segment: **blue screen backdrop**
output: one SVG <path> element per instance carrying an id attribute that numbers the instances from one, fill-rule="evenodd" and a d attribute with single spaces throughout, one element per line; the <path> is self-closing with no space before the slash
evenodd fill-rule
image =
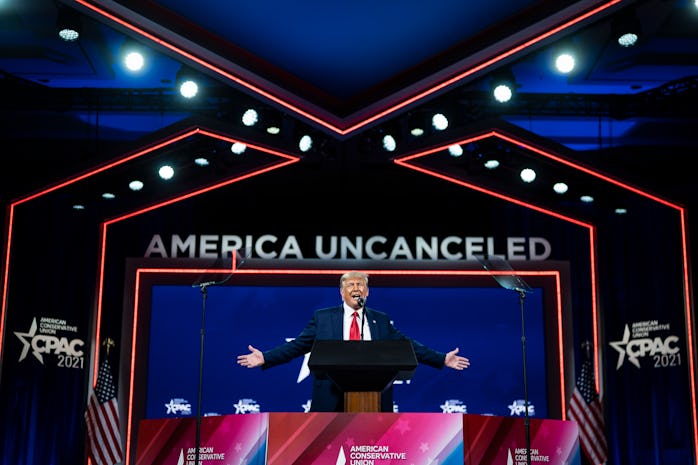
<path id="1" fill-rule="evenodd" d="M 145 419 L 197 414 L 202 316 L 205 324 L 201 415 L 260 412 L 294 412 L 308 409 L 312 382 L 304 358 L 267 370 L 242 368 L 236 364 L 236 355 L 246 353 L 249 343 L 263 351 L 296 336 L 310 319 L 313 310 L 341 304 L 338 286 L 225 286 L 208 288 L 205 303 L 200 288 L 180 285 L 153 285 L 152 292 Z M 473 287 L 391 287 L 371 286 L 367 306 L 388 313 L 399 330 L 420 342 L 444 353 L 459 346 L 460 354 L 469 358 L 472 366 L 464 371 L 442 370 L 420 365 L 411 380 L 396 385 L 394 396 L 396 412 L 451 412 L 523 416 L 524 395 L 521 309 L 518 293 L 501 288 Z M 546 418 L 548 410 L 546 383 L 546 349 L 556 351 L 555 341 L 545 341 L 543 290 L 535 287 L 525 298 L 526 374 L 531 417 Z"/>

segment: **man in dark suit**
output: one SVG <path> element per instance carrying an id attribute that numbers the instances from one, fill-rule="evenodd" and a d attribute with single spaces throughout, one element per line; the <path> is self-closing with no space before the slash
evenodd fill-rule
<path id="1" fill-rule="evenodd" d="M 249 344 L 250 353 L 237 356 L 237 363 L 244 367 L 252 368 L 261 366 L 264 370 L 290 361 L 309 352 L 315 340 L 348 340 L 352 339 L 375 340 L 396 340 L 403 339 L 411 341 L 418 362 L 440 369 L 445 366 L 457 370 L 463 370 L 469 366 L 469 359 L 458 355 L 458 348 L 446 353 L 434 350 L 406 336 L 393 326 L 387 314 L 364 306 L 369 293 L 368 274 L 351 270 L 340 277 L 340 294 L 343 301 L 343 305 L 315 311 L 313 317 L 302 331 L 295 339 L 263 352 Z M 341 412 L 345 409 L 343 393 L 331 380 L 314 378 L 310 411 Z M 381 411 L 392 412 L 392 385 L 381 394 Z M 361 330 L 357 325 L 352 329 L 353 322 L 364 324 Z"/>

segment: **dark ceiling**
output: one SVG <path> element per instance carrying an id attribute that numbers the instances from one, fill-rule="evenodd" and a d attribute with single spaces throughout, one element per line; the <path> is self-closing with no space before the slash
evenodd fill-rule
<path id="1" fill-rule="evenodd" d="M 5 94 L 0 115 L 6 156 L 14 168 L 2 170 L 0 191 L 5 201 L 137 148 L 142 141 L 190 121 L 213 120 L 222 125 L 236 120 L 249 104 L 282 121 L 285 133 L 278 143 L 250 133 L 250 140 L 294 151 L 295 138 L 301 131 L 314 131 L 327 141 L 317 149 L 329 152 L 325 156 L 351 159 L 357 149 L 382 152 L 374 136 L 391 128 L 405 128 L 407 119 L 426 112 L 450 112 L 451 128 L 460 135 L 427 136 L 418 141 L 400 141 L 395 155 L 466 134 L 489 121 L 514 127 L 566 148 L 568 156 L 687 204 L 696 193 L 692 175 L 685 167 L 693 162 L 698 145 L 696 104 L 698 100 L 698 9 L 690 0 L 602 1 L 546 1 L 512 0 L 492 2 L 443 1 L 429 4 L 421 1 L 379 2 L 364 0 L 349 2 L 228 2 L 216 1 L 5 0 L 0 7 L 0 85 Z M 508 67 L 517 80 L 517 96 L 505 106 L 492 102 L 488 92 L 491 76 Z M 56 36 L 57 13 L 66 7 L 80 12 L 82 33 L 78 42 L 63 42 Z M 207 79 L 197 101 L 183 101 L 174 88 L 182 65 Z M 622 48 L 613 39 L 614 21 L 635 14 L 643 31 L 636 47 Z M 120 56 L 125 46 L 133 41 L 147 49 L 146 69 L 134 75 L 124 69 Z M 574 47 L 579 54 L 577 69 L 571 75 L 560 75 L 552 69 L 553 53 L 562 45 Z"/>

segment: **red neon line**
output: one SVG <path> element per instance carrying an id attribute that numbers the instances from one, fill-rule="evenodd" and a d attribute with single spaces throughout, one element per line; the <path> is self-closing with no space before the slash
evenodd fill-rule
<path id="1" fill-rule="evenodd" d="M 597 393 L 602 394 L 601 389 L 600 373 L 599 340 L 599 328 L 598 305 L 597 301 L 598 297 L 597 288 L 596 270 L 597 264 L 596 241 L 596 227 L 592 227 L 589 234 L 590 262 L 591 293 L 592 311 L 592 334 L 594 349 L 594 360 L 595 386 Z"/>
<path id="2" fill-rule="evenodd" d="M 236 177 L 228 179 L 216 184 L 201 189 L 195 190 L 181 196 L 177 197 L 158 203 L 149 206 L 109 220 L 105 221 L 105 224 L 109 225 L 165 206 L 217 189 L 226 185 L 232 184 L 252 177 L 261 174 L 295 163 L 301 159 L 296 158 L 266 168 L 255 171 Z"/>
<path id="3" fill-rule="evenodd" d="M 211 71 L 236 83 L 316 123 L 341 135 L 347 135 L 371 123 L 441 90 L 524 50 L 621 2 L 623 0 L 612 0 L 587 12 L 569 20 L 500 54 L 462 72 L 391 106 L 345 129 L 340 128 L 328 121 L 300 108 L 296 105 L 275 95 L 248 81 L 227 71 L 148 32 L 143 29 L 120 18 L 98 6 L 92 4 L 87 0 L 74 0 L 77 2 L 112 21 L 190 60 Z"/>
<path id="4" fill-rule="evenodd" d="M 99 341 L 101 329 L 102 299 L 104 288 L 104 275 L 106 248 L 106 244 L 107 228 L 103 222 L 100 226 L 100 247 L 99 254 L 97 304 L 95 334 L 95 338 L 93 342 L 95 348 L 94 353 L 94 360 L 92 372 L 92 379 L 96 379 L 99 363 Z"/>
<path id="5" fill-rule="evenodd" d="M 538 206 L 524 202 L 509 196 L 484 188 L 478 186 L 428 169 L 405 163 L 401 160 L 394 160 L 395 163 L 401 166 L 439 178 L 468 188 L 527 208 L 573 223 L 586 228 L 591 228 L 590 224 L 584 222 Z"/>
<path id="6" fill-rule="evenodd" d="M 130 461 L 130 456 L 131 442 L 130 440 L 132 428 L 133 403 L 135 376 L 135 372 L 137 344 L 138 311 L 140 303 L 140 269 L 136 269 L 136 274 L 134 294 L 133 324 L 131 347 L 131 359 L 128 385 L 129 385 L 128 397 L 127 416 L 126 452 L 125 463 L 127 465 Z"/>
<path id="7" fill-rule="evenodd" d="M 561 420 L 566 420 L 567 415 L 566 408 L 565 372 L 564 353 L 563 323 L 561 282 L 560 273 L 556 271 L 555 276 L 556 284 L 557 317 L 558 325 L 558 346 L 559 368 L 559 376 L 561 415 Z"/>
<path id="8" fill-rule="evenodd" d="M 342 133 L 341 129 L 330 123 L 306 111 L 291 103 L 284 100 L 254 84 L 251 83 L 225 70 L 154 35 L 137 26 L 130 23 L 85 0 L 74 0 L 77 2 L 112 21 L 184 57 L 221 76 L 226 78 L 300 115 L 337 133 Z"/>
<path id="9" fill-rule="evenodd" d="M 2 311 L 0 317 L 0 360 L 2 360 L 4 335 L 4 330 L 6 314 L 8 293 L 9 270 L 10 256 L 10 251 L 12 240 L 15 202 L 12 202 L 8 208 L 8 217 L 5 247 L 5 258 L 3 278 L 2 307 Z"/>
<path id="10" fill-rule="evenodd" d="M 136 273 L 136 285 L 133 315 L 132 347 L 131 352 L 131 367 L 128 397 L 129 401 L 127 417 L 126 454 L 125 465 L 129 464 L 130 459 L 133 401 L 134 389 L 134 379 L 137 347 L 135 346 L 141 277 L 146 274 L 187 274 L 218 273 L 231 270 L 226 268 L 216 269 L 153 268 L 137 268 Z M 553 277 L 556 288 L 558 335 L 558 346 L 560 361 L 560 383 L 562 419 L 566 420 L 565 405 L 565 381 L 563 360 L 562 315 L 561 281 L 559 272 L 554 270 L 545 271 L 517 270 L 515 274 L 531 276 Z M 438 270 L 368 269 L 363 271 L 375 275 L 451 276 L 475 276 L 510 275 L 512 272 L 502 271 L 472 270 Z M 336 275 L 344 273 L 348 269 L 256 269 L 248 268 L 235 270 L 235 251 L 233 257 L 233 268 L 236 274 L 257 275 Z"/>
<path id="11" fill-rule="evenodd" d="M 75 177 L 69 178 L 64 181 L 42 190 L 36 193 L 20 199 L 15 204 L 25 203 L 34 199 L 95 175 L 132 160 L 140 157 L 156 150 L 185 138 L 200 131 L 198 128 L 171 138 L 149 147 L 133 154 L 91 170 Z"/>
<path id="12" fill-rule="evenodd" d="M 687 229 L 685 214 L 685 210 L 680 208 L 681 227 L 682 235 L 682 252 L 684 267 L 683 271 L 684 287 L 684 296 L 686 304 L 686 309 L 685 316 L 687 332 L 687 345 L 689 353 L 688 359 L 689 361 L 689 377 L 693 426 L 693 430 L 694 450 L 696 454 L 696 458 L 698 458 L 698 413 L 696 410 L 696 385 L 693 346 L 694 348 L 693 335 L 692 301 L 690 290 L 690 284 L 688 272 L 688 264 L 689 260 L 688 255 L 686 233 Z"/>
<path id="13" fill-rule="evenodd" d="M 520 146 L 552 160 L 553 160 L 607 182 L 630 191 L 641 196 L 648 198 L 661 204 L 677 209 L 677 205 L 647 192 L 616 179 L 584 166 L 557 156 L 538 148 L 512 136 L 509 136 L 497 131 L 492 131 L 493 135 L 507 141 Z"/>

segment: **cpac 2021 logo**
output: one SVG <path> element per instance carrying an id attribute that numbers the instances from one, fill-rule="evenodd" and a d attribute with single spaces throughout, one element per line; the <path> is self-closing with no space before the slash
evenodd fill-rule
<path id="1" fill-rule="evenodd" d="M 652 360 L 653 368 L 660 368 L 674 366 L 680 366 L 682 362 L 679 345 L 679 337 L 675 335 L 669 335 L 664 337 L 658 336 L 650 337 L 651 332 L 665 331 L 669 329 L 669 324 L 660 324 L 655 320 L 638 322 L 632 324 L 632 336 L 629 325 L 625 326 L 622 340 L 609 342 L 610 346 L 618 352 L 617 371 L 622 366 L 626 359 L 636 367 L 640 368 L 640 359 L 648 357 Z"/>
<path id="2" fill-rule="evenodd" d="M 70 339 L 64 336 L 59 337 L 55 334 L 59 331 L 77 332 L 77 327 L 67 325 L 65 321 L 52 318 L 42 317 L 39 322 L 34 318 L 28 332 L 14 332 L 23 345 L 18 362 L 22 361 L 28 356 L 30 349 L 33 356 L 43 365 L 44 361 L 44 355 L 54 355 L 58 358 L 58 367 L 83 369 L 84 365 L 84 341 L 78 338 Z"/>

